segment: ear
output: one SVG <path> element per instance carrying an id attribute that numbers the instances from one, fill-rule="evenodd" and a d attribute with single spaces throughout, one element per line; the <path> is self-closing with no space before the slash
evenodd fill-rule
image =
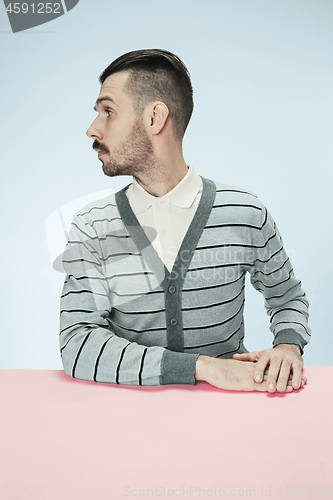
<path id="1" fill-rule="evenodd" d="M 153 103 L 146 108 L 147 114 L 146 121 L 149 130 L 151 134 L 156 135 L 160 133 L 165 126 L 167 119 L 169 115 L 169 109 L 163 102 L 159 101 Z"/>

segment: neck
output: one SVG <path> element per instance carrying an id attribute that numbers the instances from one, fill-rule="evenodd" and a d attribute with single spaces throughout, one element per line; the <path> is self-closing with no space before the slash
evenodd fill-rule
<path id="1" fill-rule="evenodd" d="M 148 170 L 150 171 L 137 173 L 133 176 L 140 185 L 150 194 L 156 197 L 160 197 L 163 196 L 173 189 L 185 176 L 187 174 L 188 168 L 182 155 L 177 154 L 171 155 L 167 158 L 163 158 L 155 157 L 154 168 Z"/>

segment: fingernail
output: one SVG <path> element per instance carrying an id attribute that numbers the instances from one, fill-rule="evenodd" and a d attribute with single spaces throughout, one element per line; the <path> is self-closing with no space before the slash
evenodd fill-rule
<path id="1" fill-rule="evenodd" d="M 274 389 L 274 384 L 272 383 L 270 383 L 269 386 L 270 389 Z"/>
<path id="2" fill-rule="evenodd" d="M 262 380 L 261 379 L 260 375 L 256 375 L 255 379 L 258 381 Z"/>
<path id="3" fill-rule="evenodd" d="M 297 381 L 295 381 L 294 384 L 295 387 L 298 387 L 299 386 L 299 382 Z"/>

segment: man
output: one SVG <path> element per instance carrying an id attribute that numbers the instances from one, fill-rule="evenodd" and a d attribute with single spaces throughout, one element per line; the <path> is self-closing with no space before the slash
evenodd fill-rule
<path id="1" fill-rule="evenodd" d="M 84 207 L 74 217 L 62 263 L 67 273 L 61 298 L 60 337 L 61 356 L 65 371 L 73 377 L 103 382 L 144 385 L 195 384 L 195 380 L 204 380 L 216 387 L 227 390 L 290 392 L 301 387 L 307 380 L 302 376 L 303 348 L 311 337 L 307 323 L 308 303 L 300 282 L 295 277 L 276 225 L 266 208 L 252 192 L 201 177 L 183 160 L 182 140 L 193 110 L 192 86 L 187 69 L 178 57 L 164 50 L 139 50 L 124 55 L 115 60 L 100 76 L 101 89 L 94 108 L 98 114 L 87 132 L 100 159 L 105 176 L 132 175 L 133 183 L 112 196 L 98 200 Z M 243 312 L 245 273 L 249 272 L 252 285 L 263 294 L 274 337 L 273 348 L 249 353 L 243 344 L 244 334 Z"/>

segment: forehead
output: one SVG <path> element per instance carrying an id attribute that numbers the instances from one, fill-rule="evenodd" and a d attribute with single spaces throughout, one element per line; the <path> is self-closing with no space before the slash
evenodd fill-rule
<path id="1" fill-rule="evenodd" d="M 131 101 L 127 94 L 123 90 L 124 84 L 125 84 L 129 75 L 129 71 L 121 71 L 107 77 L 103 83 L 101 87 L 99 95 L 96 104 L 95 108 L 97 108 L 100 103 L 105 101 L 106 104 L 111 103 L 116 106 L 121 107 L 131 104 Z"/>

